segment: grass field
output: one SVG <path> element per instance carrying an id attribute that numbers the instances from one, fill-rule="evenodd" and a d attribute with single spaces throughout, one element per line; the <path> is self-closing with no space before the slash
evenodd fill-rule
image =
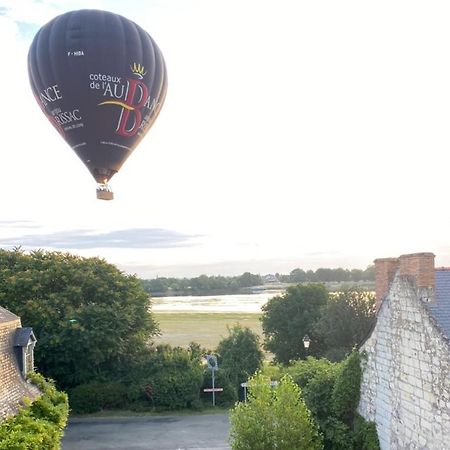
<path id="1" fill-rule="evenodd" d="M 251 313 L 189 313 L 167 312 L 153 312 L 154 316 L 159 324 L 161 331 L 161 336 L 156 339 L 156 343 L 167 343 L 173 346 L 179 346 L 186 347 L 193 341 L 208 349 L 214 349 L 221 339 L 228 336 L 227 326 L 232 326 L 238 323 L 243 326 L 248 327 L 258 334 L 261 338 L 260 342 L 262 342 L 262 331 L 260 319 L 261 314 Z"/>

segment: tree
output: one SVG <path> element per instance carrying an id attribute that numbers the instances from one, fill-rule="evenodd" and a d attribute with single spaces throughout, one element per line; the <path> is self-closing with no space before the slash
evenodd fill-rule
<path id="1" fill-rule="evenodd" d="M 241 287 L 248 287 L 257 286 L 262 284 L 262 279 L 260 275 L 251 274 L 250 272 L 245 272 L 237 278 L 237 282 L 240 288 Z"/>
<path id="2" fill-rule="evenodd" d="M 290 272 L 289 279 L 290 282 L 297 283 L 301 283 L 307 281 L 307 278 L 306 273 L 304 270 L 297 268 Z"/>
<path id="3" fill-rule="evenodd" d="M 67 388 L 96 379 L 111 378 L 119 366 L 145 351 L 148 341 L 159 331 L 150 311 L 149 299 L 137 278 L 123 274 L 114 266 L 98 258 L 84 258 L 64 253 L 37 251 L 27 254 L 19 250 L 11 252 L 0 250 L 0 304 L 21 317 L 23 325 L 32 327 L 38 339 L 38 350 L 35 354 L 35 362 L 40 372 L 56 380 L 60 387 Z"/>
<path id="4" fill-rule="evenodd" d="M 276 361 L 286 364 L 293 359 L 304 358 L 309 354 L 314 355 L 320 350 L 316 342 L 314 331 L 316 322 L 320 316 L 322 307 L 326 304 L 328 297 L 328 292 L 324 286 L 319 284 L 290 286 L 284 294 L 272 298 L 262 308 L 262 327 L 265 338 L 264 345 L 265 349 L 274 353 Z M 302 339 L 307 333 L 310 337 L 313 343 L 308 351 L 304 350 Z"/>
<path id="5" fill-rule="evenodd" d="M 319 339 L 322 344 L 324 355 L 330 360 L 335 361 L 343 359 L 357 345 L 366 337 L 370 330 L 375 319 L 375 297 L 373 293 L 355 288 L 347 288 L 330 296 L 315 327 L 315 334 Z"/>
<path id="6" fill-rule="evenodd" d="M 219 356 L 218 360 L 220 370 L 225 369 L 229 371 L 231 380 L 237 387 L 241 382 L 245 382 L 252 375 L 261 367 L 264 356 L 260 348 L 259 340 L 259 336 L 249 328 L 237 324 L 232 327 L 228 328 L 229 336 L 221 340 L 216 350 Z"/>
<path id="7" fill-rule="evenodd" d="M 274 388 L 270 387 L 270 379 L 262 374 L 258 374 L 249 381 L 248 403 L 239 403 L 230 413 L 231 431 L 231 446 L 233 450 L 269 450 L 273 449 L 284 450 L 318 450 L 323 448 L 321 437 L 304 402 L 300 396 L 301 392 L 299 387 L 295 384 L 289 376 L 283 377 L 279 385 Z"/>

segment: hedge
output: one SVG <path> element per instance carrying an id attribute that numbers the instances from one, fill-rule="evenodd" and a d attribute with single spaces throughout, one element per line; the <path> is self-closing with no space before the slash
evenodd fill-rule
<path id="1" fill-rule="evenodd" d="M 56 450 L 60 449 L 64 429 L 66 425 L 69 411 L 67 394 L 56 390 L 53 381 L 46 380 L 41 374 L 31 373 L 28 378 L 38 386 L 43 394 L 33 402 L 28 399 L 24 400 L 25 406 L 14 416 L 10 417 L 0 424 L 0 450 Z"/>

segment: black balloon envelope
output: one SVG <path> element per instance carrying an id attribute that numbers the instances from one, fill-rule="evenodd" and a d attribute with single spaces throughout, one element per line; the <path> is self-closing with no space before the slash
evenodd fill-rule
<path id="1" fill-rule="evenodd" d="M 159 49 L 147 32 L 133 22 L 119 15 L 100 10 L 81 10 L 66 13 L 55 18 L 39 30 L 30 47 L 28 58 L 29 79 L 36 99 L 45 115 L 83 162 L 98 183 L 97 196 L 102 199 L 112 199 L 113 195 L 107 183 L 120 168 L 151 127 L 157 117 L 165 99 L 167 87 L 167 77 L 164 59 Z"/>

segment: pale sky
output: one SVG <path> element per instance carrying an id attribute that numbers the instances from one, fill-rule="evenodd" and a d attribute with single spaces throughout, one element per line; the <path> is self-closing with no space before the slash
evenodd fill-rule
<path id="1" fill-rule="evenodd" d="M 1 96 L 0 118 L 3 156 L 0 168 L 0 246 L 68 251 L 85 256 L 100 256 L 124 270 L 145 278 L 210 274 L 269 273 L 323 267 L 364 268 L 376 258 L 422 251 L 435 252 L 437 265 L 450 265 L 450 220 L 449 191 L 450 169 L 450 3 L 446 1 L 402 1 L 200 0 L 96 1 L 0 0 Z M 95 182 L 83 164 L 43 116 L 30 91 L 26 65 L 27 52 L 36 30 L 58 14 L 81 8 L 105 9 L 126 16 L 148 31 L 165 55 L 169 80 L 167 100 L 153 128 L 111 182 L 116 199 L 109 203 L 95 198 Z"/>

